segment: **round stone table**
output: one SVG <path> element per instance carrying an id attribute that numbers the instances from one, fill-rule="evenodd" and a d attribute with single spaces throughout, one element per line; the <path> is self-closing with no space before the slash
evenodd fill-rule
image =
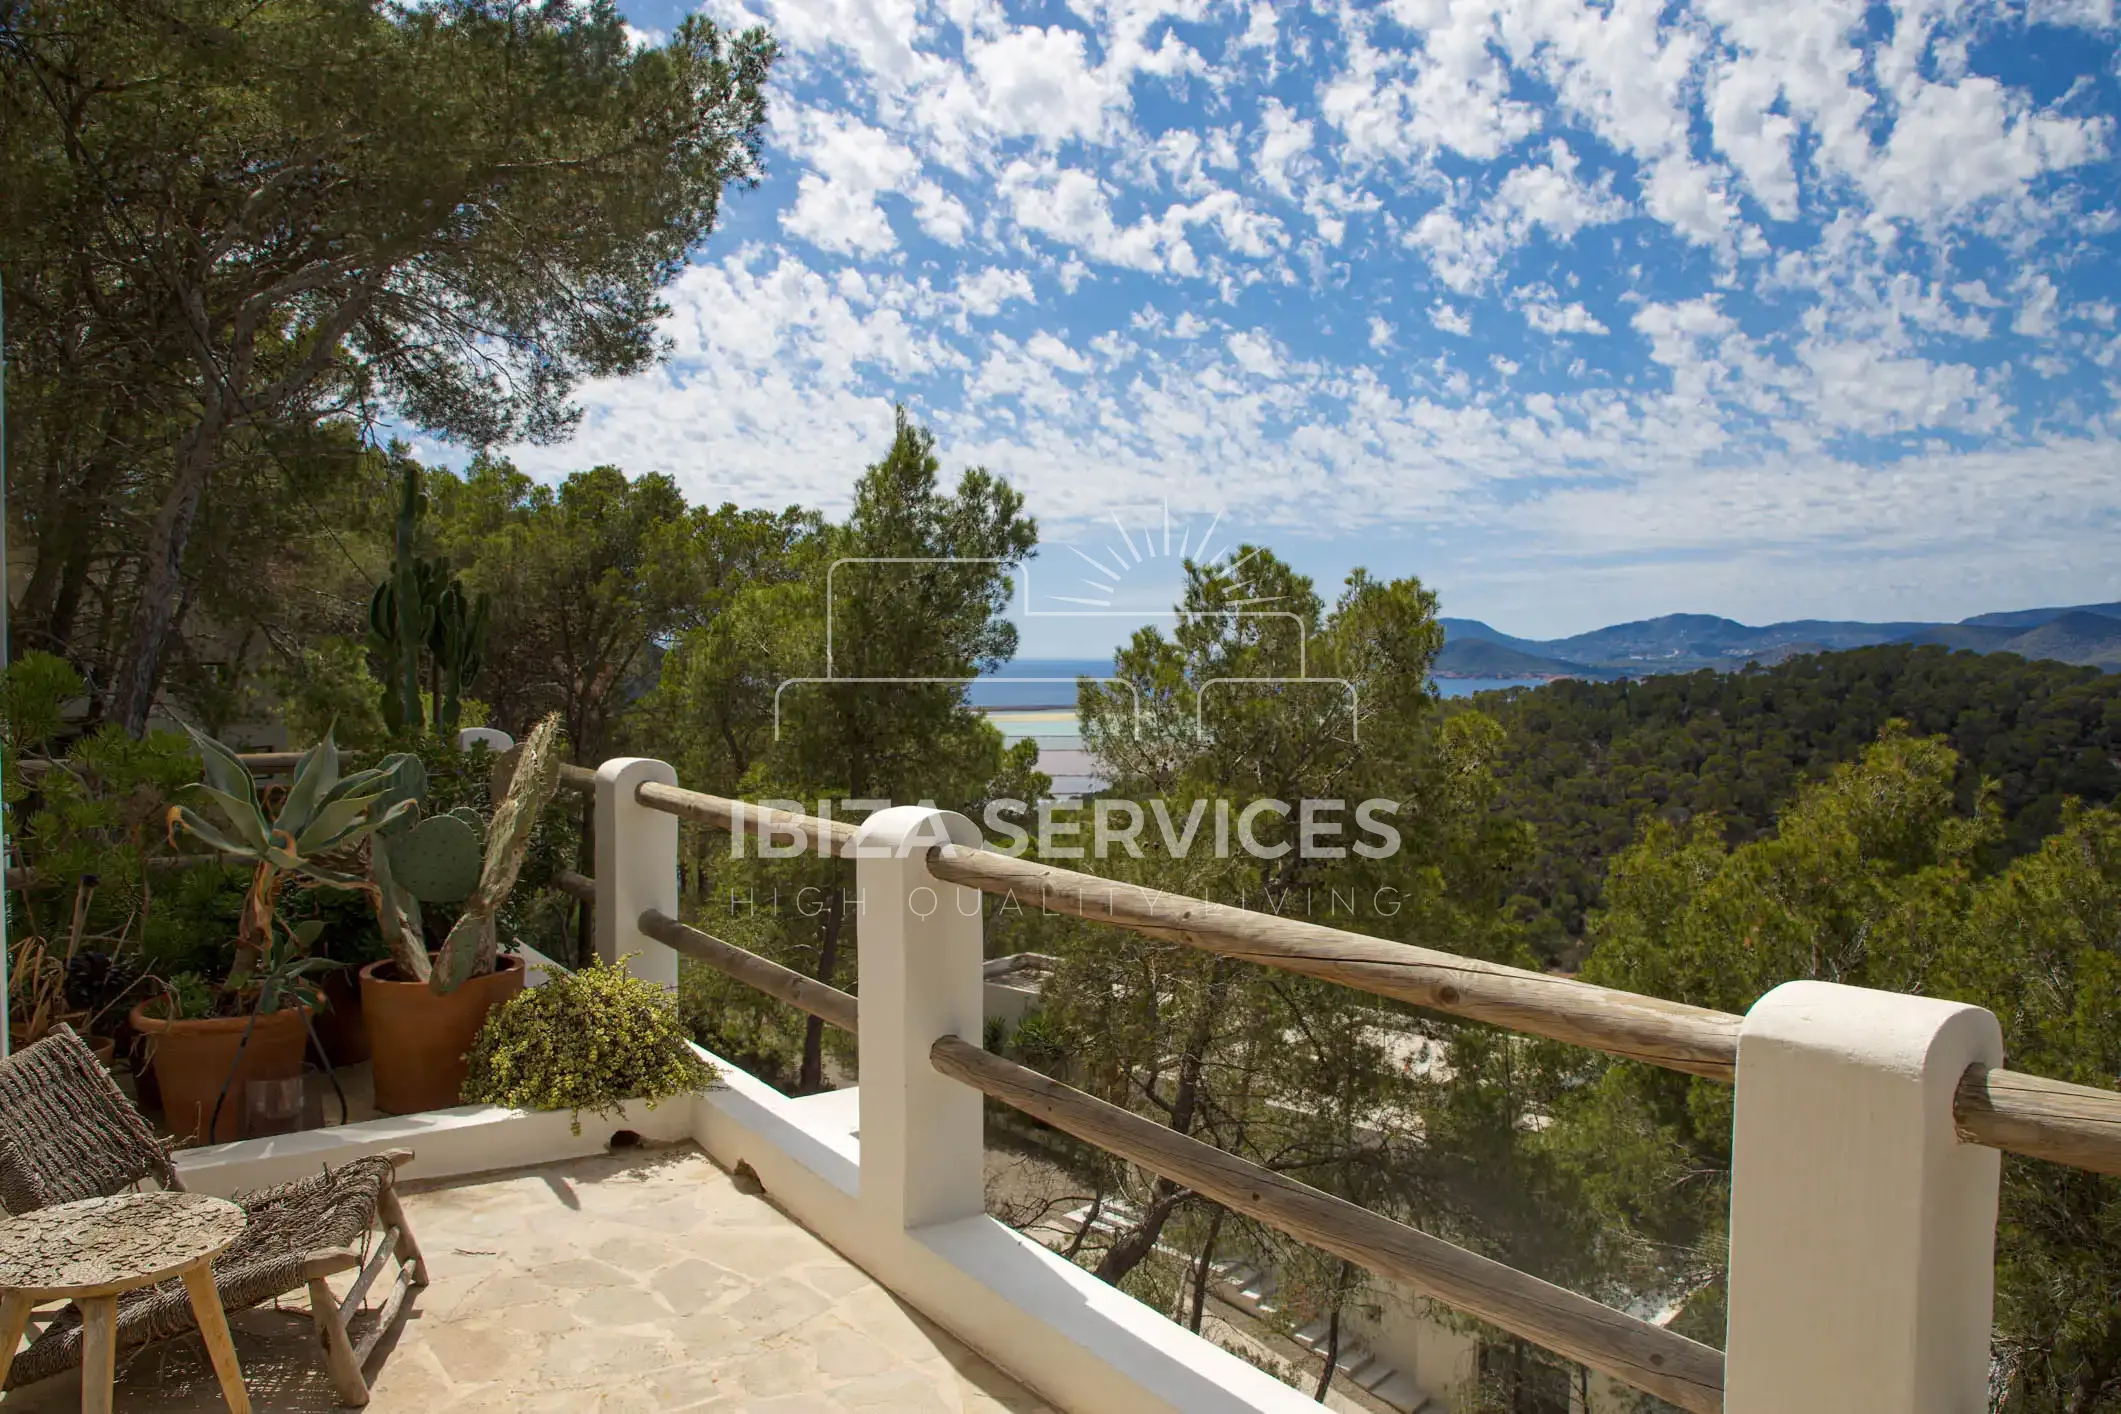
<path id="1" fill-rule="evenodd" d="M 113 1397 L 116 1304 L 121 1293 L 180 1276 L 232 1414 L 249 1414 L 250 1407 L 226 1319 L 211 1274 L 211 1260 L 234 1242 L 246 1223 L 241 1209 L 226 1200 L 181 1192 L 148 1192 L 74 1202 L 0 1220 L 0 1370 L 13 1359 L 35 1304 L 70 1297 L 80 1307 L 83 1322 L 82 1407 L 84 1414 L 110 1414 Z"/>

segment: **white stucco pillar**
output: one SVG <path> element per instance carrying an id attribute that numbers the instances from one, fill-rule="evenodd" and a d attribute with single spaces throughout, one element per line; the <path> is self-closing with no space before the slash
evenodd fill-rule
<path id="1" fill-rule="evenodd" d="M 1820 982 L 1798 981 L 1780 986 L 1756 1003 L 1741 1028 L 1736 1088 L 1725 1411 L 1736 1414 L 1985 1414 L 2001 1155 L 1956 1138 L 1952 1095 L 1969 1064 L 2002 1065 L 2002 1040 L 1995 1016 L 1978 1007 Z"/>
<path id="2" fill-rule="evenodd" d="M 860 1203 L 867 1221 L 902 1230 L 977 1216 L 984 1212 L 983 1099 L 978 1092 L 933 1070 L 928 1053 L 935 1039 L 952 1034 L 978 1045 L 983 1027 L 982 895 L 935 878 L 926 870 L 926 851 L 935 844 L 979 845 L 979 830 L 960 814 L 903 805 L 880 811 L 861 824 L 850 852 L 856 860 L 856 898 L 860 1010 L 859 1055 Z"/>
<path id="3" fill-rule="evenodd" d="M 644 783 L 676 784 L 676 772 L 668 763 L 646 758 L 613 758 L 598 767 L 595 800 L 595 944 L 599 958 L 608 963 L 628 954 L 636 954 L 630 965 L 633 974 L 675 991 L 677 984 L 677 955 L 669 947 L 639 932 L 639 915 L 651 908 L 678 917 L 678 821 L 675 816 L 643 806 L 634 798 L 637 788 Z"/>

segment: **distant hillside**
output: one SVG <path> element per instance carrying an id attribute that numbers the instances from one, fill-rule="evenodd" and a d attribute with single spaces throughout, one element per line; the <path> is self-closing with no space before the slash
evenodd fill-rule
<path id="1" fill-rule="evenodd" d="M 2022 629 L 2038 627 L 2067 615 L 2085 613 L 2112 618 L 2121 618 L 2121 602 L 2068 607 L 2055 607 L 1976 615 L 1961 622 L 1978 627 L 2004 627 Z"/>
<path id="2" fill-rule="evenodd" d="M 2059 616 L 2008 640 L 2002 651 L 2014 652 L 2031 659 L 2045 659 L 2094 666 L 2110 671 L 2121 669 L 2121 619 L 2087 611 L 2074 611 Z"/>
<path id="3" fill-rule="evenodd" d="M 1712 615 L 1678 614 L 1620 624 L 1550 641 L 1515 638 L 1479 620 L 1443 618 L 1447 646 L 1438 660 L 1438 673 L 1448 677 L 1641 677 L 1708 670 L 1729 671 L 1751 663 L 1772 666 L 1803 655 L 1897 643 L 1940 646 L 1983 653 L 2006 651 L 2033 658 L 2121 671 L 2121 602 L 2068 608 L 2033 609 L 1977 615 L 1959 624 L 1801 620 L 1756 627 Z"/>
<path id="4" fill-rule="evenodd" d="M 1664 675 L 1631 682 L 1558 681 L 1512 693 L 1485 693 L 1447 704 L 1446 711 L 1485 711 L 1503 724 L 1508 742 L 1498 768 L 1500 814 L 1535 826 L 1535 848 L 1510 890 L 1548 958 L 1564 960 L 1602 896 L 1610 857 L 1633 841 L 1651 815 L 1680 823 L 1713 812 L 1734 844 L 1771 830 L 1775 812 L 1800 785 L 1857 756 L 1892 718 L 1921 735 L 1942 734 L 1962 755 L 1957 795 L 1970 808 L 1984 780 L 1995 783 L 2007 855 L 2030 850 L 2060 825 L 2068 797 L 2100 806 L 2121 799 L 2121 676 L 2065 664 L 1902 644 L 1820 654 L 1749 672 Z M 2071 614 L 2039 626 L 2071 639 L 2062 648 L 2086 649 L 2104 616 Z"/>
<path id="5" fill-rule="evenodd" d="M 1539 645 L 1529 640 L 1520 639 L 1500 632 L 1484 622 L 1476 620 L 1444 617 L 1437 620 L 1445 631 L 1448 644 L 1465 640 L 1490 642 L 1539 656 L 1536 651 Z"/>

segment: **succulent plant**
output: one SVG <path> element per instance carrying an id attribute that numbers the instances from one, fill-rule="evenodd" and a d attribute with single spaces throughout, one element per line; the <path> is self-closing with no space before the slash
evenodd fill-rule
<path id="1" fill-rule="evenodd" d="M 374 848 L 389 852 L 389 870 L 398 883 L 422 903 L 456 903 L 470 896 L 480 878 L 482 841 L 479 828 L 454 812 L 424 819 L 403 833 L 378 841 Z"/>
<path id="2" fill-rule="evenodd" d="M 470 978 L 492 970 L 499 945 L 494 915 L 510 894 L 527 852 L 539 816 L 558 788 L 559 769 L 559 719 L 555 713 L 535 725 L 524 742 L 507 792 L 495 811 L 478 881 L 444 944 L 430 983 L 437 993 L 448 994 Z"/>
<path id="3" fill-rule="evenodd" d="M 445 561 L 416 556 L 417 525 L 428 503 L 416 466 L 404 467 L 391 573 L 374 589 L 369 608 L 369 645 L 385 678 L 383 716 L 392 733 L 428 729 L 447 739 L 453 737 L 461 720 L 462 692 L 481 670 L 491 596 L 469 594 Z M 431 721 L 422 719 L 420 674 L 422 650 L 429 656 Z"/>
<path id="4" fill-rule="evenodd" d="M 487 593 L 469 597 L 460 580 L 451 575 L 437 597 L 428 648 L 439 673 L 432 704 L 434 731 L 446 739 L 453 739 L 460 725 L 462 689 L 476 677 L 482 665 L 491 600 Z"/>
<path id="5" fill-rule="evenodd" d="M 523 744 L 515 772 L 487 830 L 475 811 L 465 807 L 422 819 L 419 795 L 404 795 L 404 812 L 377 834 L 370 848 L 370 868 L 382 930 L 398 969 L 408 979 L 428 982 L 439 994 L 453 991 L 467 979 L 492 971 L 499 945 L 493 916 L 511 892 L 541 812 L 557 788 L 559 760 L 557 715 L 540 722 Z M 460 904 L 459 916 L 435 960 L 427 953 L 421 904 Z M 416 786 L 424 793 L 425 772 L 416 767 L 392 778 L 391 798 Z"/>
<path id="6" fill-rule="evenodd" d="M 327 884 L 358 886 L 362 881 L 325 858 L 394 823 L 415 808 L 407 799 L 386 801 L 398 760 L 391 757 L 377 767 L 341 778 L 338 753 L 330 731 L 301 757 L 278 814 L 268 814 L 253 777 L 230 748 L 196 730 L 187 728 L 201 752 L 204 779 L 195 789 L 223 819 L 218 825 L 184 804 L 169 807 L 166 823 L 173 840 L 180 828 L 224 855 L 253 863 L 253 881 L 246 900 L 229 984 L 238 987 L 248 984 L 261 958 L 276 952 L 275 925 L 283 932 L 293 931 L 276 915 L 279 890 L 289 875 Z"/>
<path id="7" fill-rule="evenodd" d="M 370 602 L 370 647 L 380 659 L 384 676 L 383 714 L 386 725 L 393 733 L 419 729 L 421 722 L 419 683 L 419 652 L 430 631 L 432 607 L 422 594 L 415 551 L 417 523 L 425 508 L 426 497 L 420 486 L 418 466 L 408 463 L 403 469 L 400 503 L 396 519 L 393 571 L 378 587 Z"/>

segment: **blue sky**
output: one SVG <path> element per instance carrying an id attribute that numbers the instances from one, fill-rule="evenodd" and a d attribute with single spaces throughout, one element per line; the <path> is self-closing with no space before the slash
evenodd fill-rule
<path id="1" fill-rule="evenodd" d="M 524 468 L 546 475 L 601 461 L 676 474 L 695 498 L 839 507 L 904 400 L 939 433 L 947 467 L 985 463 L 1022 487 L 1048 533 L 1035 592 L 1086 597 L 1068 545 L 1121 562 L 1114 617 L 1032 620 L 1027 653 L 1099 653 L 1132 622 L 1123 611 L 1169 602 L 1172 556 L 1127 560 L 1120 536 L 1161 549 L 1160 526 L 1269 542 L 1329 586 L 1355 564 L 1429 582 L 1452 612 L 1535 637 L 1681 609 L 1740 617 L 1953 618 L 1988 609 L 2121 598 L 2121 469 L 2117 25 L 2112 0 L 2038 0 L 2030 5 L 1464 0 L 1297 6 L 1188 0 L 709 0 L 718 21 L 766 23 L 782 40 L 766 183 L 727 202 L 725 223 L 670 293 L 673 360 L 655 374 L 584 388 L 584 430 L 562 447 L 515 449 Z M 676 23 L 679 5 L 621 0 L 645 42 Z"/>

